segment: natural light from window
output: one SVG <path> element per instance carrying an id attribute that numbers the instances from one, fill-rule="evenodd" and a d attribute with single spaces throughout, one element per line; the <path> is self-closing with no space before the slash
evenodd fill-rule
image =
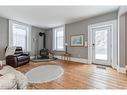
<path id="1" fill-rule="evenodd" d="M 31 49 L 31 35 L 30 26 L 19 22 L 10 20 L 9 23 L 9 46 L 14 46 L 23 47 L 21 48 L 25 51 L 30 51 Z"/>
<path id="2" fill-rule="evenodd" d="M 63 51 L 64 49 L 64 27 L 57 27 L 59 28 L 55 28 L 53 31 L 54 35 L 53 34 L 54 38 L 53 36 L 54 40 L 53 38 L 54 47 L 54 50 L 59 51 Z"/>

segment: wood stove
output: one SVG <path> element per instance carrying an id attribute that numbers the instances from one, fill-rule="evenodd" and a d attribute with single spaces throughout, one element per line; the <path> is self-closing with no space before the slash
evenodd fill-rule
<path id="1" fill-rule="evenodd" d="M 40 55 L 41 59 L 49 59 L 49 50 L 44 48 L 45 49 L 41 49 L 40 51 Z"/>
<path id="2" fill-rule="evenodd" d="M 46 37 L 45 33 L 40 32 L 39 35 L 39 36 L 43 36 L 43 46 L 44 48 L 40 50 L 40 58 L 43 59 L 49 59 L 49 51 L 50 50 L 46 49 Z"/>
<path id="3" fill-rule="evenodd" d="M 43 37 L 43 46 L 44 48 L 40 50 L 40 54 L 38 55 L 39 54 L 35 55 L 35 58 L 31 60 L 34 62 L 39 62 L 50 61 L 58 59 L 54 57 L 54 53 L 50 51 L 47 49 L 46 48 L 46 37 L 45 33 L 41 33 L 40 31 L 39 36 Z"/>

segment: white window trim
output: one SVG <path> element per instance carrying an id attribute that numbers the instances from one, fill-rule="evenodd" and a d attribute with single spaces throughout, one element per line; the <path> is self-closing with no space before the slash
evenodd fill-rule
<path id="1" fill-rule="evenodd" d="M 52 47 L 53 45 L 52 50 L 57 51 L 65 51 L 65 44 L 64 46 L 65 42 L 65 25 L 61 25 L 63 26 L 59 26 L 52 29 L 53 33 L 53 37 L 52 44 L 53 42 Z M 57 28 L 61 28 L 59 27 L 63 27 L 64 36 L 63 34 L 64 37 L 63 38 L 63 50 L 57 50 L 55 46 L 55 29 Z"/>
<path id="2" fill-rule="evenodd" d="M 13 38 L 12 34 L 13 36 L 12 32 L 13 34 L 12 29 L 13 23 L 14 23 L 21 25 L 29 27 L 27 29 L 27 37 L 28 35 L 27 40 L 27 44 L 26 51 L 29 51 L 30 53 L 31 49 L 31 26 L 17 21 L 11 20 L 9 20 L 9 47 L 13 46 Z"/>

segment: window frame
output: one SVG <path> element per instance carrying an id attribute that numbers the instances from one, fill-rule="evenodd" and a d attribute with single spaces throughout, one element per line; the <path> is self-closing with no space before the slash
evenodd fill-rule
<path id="1" fill-rule="evenodd" d="M 15 24 L 20 25 L 18 26 L 25 29 L 26 27 L 26 50 L 23 51 L 29 51 L 30 53 L 31 49 L 31 26 L 17 21 L 11 20 L 9 20 L 9 47 L 12 47 L 13 45 L 13 24 Z"/>
<path id="2" fill-rule="evenodd" d="M 65 42 L 65 26 L 63 26 L 65 25 L 53 28 L 53 50 L 56 51 L 65 51 L 65 44 L 64 46 Z M 60 29 L 58 28 L 63 28 L 63 49 L 57 49 L 57 43 L 56 45 L 57 40 L 56 33 L 56 29 Z"/>

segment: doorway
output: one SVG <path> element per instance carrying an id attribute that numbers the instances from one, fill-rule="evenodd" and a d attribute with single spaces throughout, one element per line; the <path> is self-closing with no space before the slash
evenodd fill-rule
<path id="1" fill-rule="evenodd" d="M 112 40 L 111 42 L 112 27 L 110 26 L 100 26 L 98 27 L 92 28 L 92 38 L 93 36 L 92 40 L 93 38 L 92 43 L 93 53 L 92 60 L 93 58 L 92 62 L 97 64 L 106 65 L 111 65 L 111 46 L 112 42 L 111 44 Z"/>
<path id="2" fill-rule="evenodd" d="M 104 22 L 91 25 L 88 26 L 88 31 L 89 29 L 88 36 L 88 61 L 91 65 L 93 63 L 102 65 L 111 66 L 115 68 L 117 65 L 117 42 L 116 44 L 117 40 L 117 36 L 116 21 L 110 21 L 108 22 Z M 113 48 L 116 47 L 115 49 Z"/>

